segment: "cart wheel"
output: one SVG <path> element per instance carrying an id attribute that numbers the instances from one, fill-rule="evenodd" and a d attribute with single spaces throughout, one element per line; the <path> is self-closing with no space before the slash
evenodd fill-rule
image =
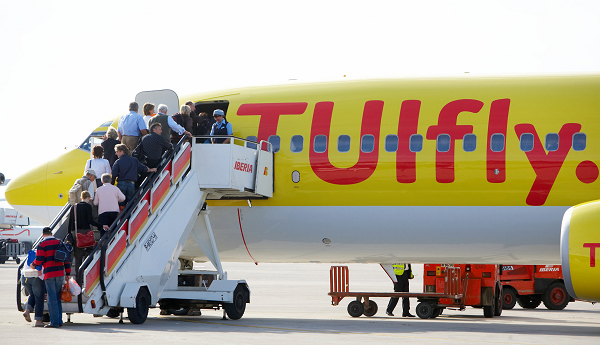
<path id="1" fill-rule="evenodd" d="M 517 298 L 517 302 L 522 308 L 529 309 L 534 309 L 538 307 L 540 305 L 541 301 L 541 296 L 539 295 L 522 295 Z"/>
<path id="2" fill-rule="evenodd" d="M 488 306 L 483 306 L 484 317 L 489 318 L 493 318 L 495 313 L 495 304 L 496 302 L 494 297 L 492 300 L 492 305 Z"/>
<path id="3" fill-rule="evenodd" d="M 356 300 L 351 302 L 350 302 L 347 309 L 350 316 L 355 317 L 359 317 L 363 314 L 364 310 L 364 306 L 362 302 Z"/>
<path id="4" fill-rule="evenodd" d="M 431 317 L 431 318 L 435 318 L 439 316 L 439 314 L 440 316 L 443 310 L 443 308 L 437 307 L 435 309 L 434 307 L 433 313 Z"/>
<path id="5" fill-rule="evenodd" d="M 426 319 L 431 318 L 434 312 L 434 308 L 433 307 L 430 303 L 426 302 L 422 302 L 418 304 L 416 308 L 416 312 L 419 317 L 423 319 Z"/>
<path id="6" fill-rule="evenodd" d="M 569 296 L 562 282 L 555 282 L 549 286 L 547 290 L 543 293 L 543 302 L 546 307 L 551 310 L 560 310 L 564 309 L 569 302 Z"/>
<path id="7" fill-rule="evenodd" d="M 493 302 L 495 305 L 494 317 L 495 316 L 501 316 L 503 307 L 503 301 L 499 292 L 494 298 Z"/>
<path id="8" fill-rule="evenodd" d="M 502 301 L 503 305 L 503 309 L 513 309 L 516 303 L 517 299 L 516 293 L 514 289 L 506 287 L 504 288 L 503 289 L 503 296 Z"/>
<path id="9" fill-rule="evenodd" d="M 368 309 L 364 308 L 364 303 L 363 306 L 364 310 L 363 313 L 365 316 L 370 317 L 374 316 L 377 312 L 378 311 L 378 307 L 376 303 L 372 300 L 369 300 L 368 307 Z"/>

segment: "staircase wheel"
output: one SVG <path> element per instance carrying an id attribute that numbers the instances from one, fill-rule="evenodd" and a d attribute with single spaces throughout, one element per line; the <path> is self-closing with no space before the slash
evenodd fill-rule
<path id="1" fill-rule="evenodd" d="M 132 308 L 127 308 L 128 317 L 131 323 L 136 324 L 142 324 L 146 321 L 151 301 L 149 292 L 146 287 L 142 287 L 138 292 L 136 299 L 136 307 Z"/>
<path id="2" fill-rule="evenodd" d="M 233 296 L 233 303 L 224 303 L 223 306 L 226 312 L 228 317 L 233 320 L 237 320 L 241 318 L 245 311 L 246 303 L 248 303 L 248 298 L 247 293 L 243 286 L 244 285 L 239 284 L 234 291 Z"/>

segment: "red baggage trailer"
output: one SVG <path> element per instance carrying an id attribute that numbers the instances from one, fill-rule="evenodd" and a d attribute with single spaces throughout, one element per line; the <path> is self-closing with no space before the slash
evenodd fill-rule
<path id="1" fill-rule="evenodd" d="M 419 317 L 425 319 L 438 317 L 445 308 L 455 308 L 459 310 L 464 310 L 466 306 L 483 307 L 485 317 L 501 316 L 502 309 L 500 274 L 499 265 L 476 265 L 464 264 L 460 265 L 446 264 L 424 264 L 424 293 L 402 292 L 349 292 L 349 274 L 347 266 L 332 266 L 330 272 L 330 296 L 332 296 L 332 304 L 337 306 L 344 297 L 353 297 L 357 299 L 349 303 L 348 312 L 352 317 L 367 316 L 374 316 L 378 309 L 377 304 L 369 298 L 376 297 L 408 297 L 417 298 L 418 302 L 416 312 Z"/>
<path id="2" fill-rule="evenodd" d="M 528 309 L 533 309 L 539 306 L 542 301 L 547 308 L 553 310 L 563 310 L 569 302 L 574 300 L 567 292 L 564 283 L 562 272 L 561 265 L 504 265 L 501 280 L 503 287 L 503 308 L 508 309 L 512 309 L 517 302 L 521 307 Z"/>

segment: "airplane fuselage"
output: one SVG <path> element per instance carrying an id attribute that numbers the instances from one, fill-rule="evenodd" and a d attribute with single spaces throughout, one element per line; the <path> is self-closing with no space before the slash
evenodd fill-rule
<path id="1" fill-rule="evenodd" d="M 200 108 L 226 106 L 227 120 L 232 123 L 235 136 L 270 141 L 278 148 L 275 158 L 274 198 L 252 201 L 252 207 L 244 200 L 214 200 L 209 202 L 215 237 L 222 261 L 292 262 L 464 262 L 520 264 L 558 263 L 561 222 L 564 213 L 570 206 L 599 198 L 597 141 L 599 136 L 600 76 L 573 77 L 485 78 L 364 81 L 264 87 L 189 96 Z M 75 179 L 80 177 L 89 152 L 78 148 L 68 153 L 69 164 L 60 158 L 47 164 L 44 176 L 24 176 L 11 182 L 13 193 L 7 192 L 7 199 L 17 209 L 35 219 L 48 221 L 66 201 L 64 197 Z M 189 240 L 181 255 L 202 260 L 201 251 Z M 39 197 L 24 192 L 44 189 Z M 95 130 L 100 134 L 106 126 Z"/>

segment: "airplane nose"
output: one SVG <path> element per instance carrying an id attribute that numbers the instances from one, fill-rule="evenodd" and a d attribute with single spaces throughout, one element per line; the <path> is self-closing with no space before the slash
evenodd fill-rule
<path id="1" fill-rule="evenodd" d="M 42 207 L 47 205 L 47 167 L 48 163 L 45 163 L 11 180 L 7 186 L 5 192 L 5 199 L 11 206 L 20 212 L 36 220 L 45 220 L 48 218 L 47 207 Z"/>

